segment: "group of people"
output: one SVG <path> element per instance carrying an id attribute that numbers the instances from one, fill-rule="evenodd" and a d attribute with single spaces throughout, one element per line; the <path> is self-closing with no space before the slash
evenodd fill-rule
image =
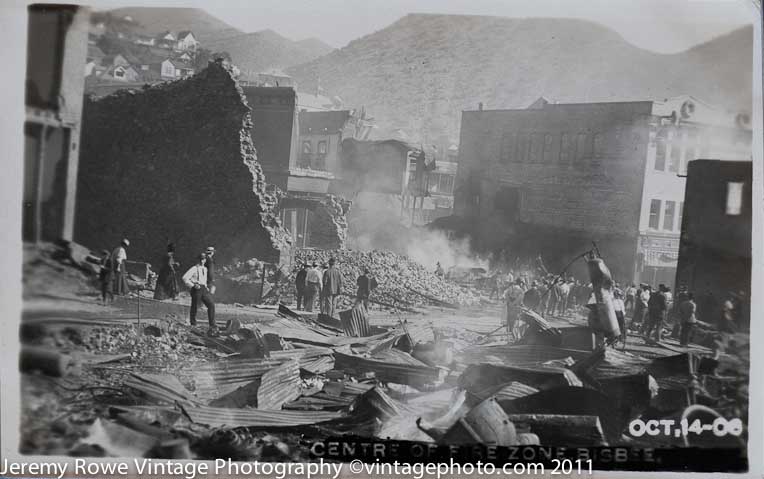
<path id="1" fill-rule="evenodd" d="M 215 306 L 213 298 L 215 291 L 215 283 L 214 262 L 215 248 L 211 246 L 197 257 L 197 262 L 182 275 L 181 280 L 188 289 L 191 297 L 190 316 L 191 326 L 196 325 L 196 317 L 200 303 L 207 307 L 209 328 L 214 332 L 215 328 Z M 114 295 L 125 295 L 129 293 L 129 289 L 127 281 L 127 249 L 131 244 L 125 237 L 114 251 L 103 250 L 101 260 L 99 277 L 101 289 L 101 299 L 104 305 L 114 300 Z M 173 243 L 169 243 L 160 268 L 154 291 L 154 299 L 160 300 L 169 299 L 177 299 L 180 292 L 178 273 L 181 264 L 175 260 L 175 247 Z"/>
<path id="2" fill-rule="evenodd" d="M 342 293 L 342 276 L 337 266 L 335 258 L 330 258 L 327 265 L 320 267 L 316 261 L 311 264 L 303 263 L 296 275 L 295 282 L 297 309 L 312 313 L 318 298 L 320 313 L 333 317 L 336 315 L 339 302 L 339 297 Z M 371 291 L 376 288 L 377 282 L 370 274 L 369 268 L 365 268 L 363 272 L 357 279 L 356 305 L 362 304 L 368 310 Z"/>

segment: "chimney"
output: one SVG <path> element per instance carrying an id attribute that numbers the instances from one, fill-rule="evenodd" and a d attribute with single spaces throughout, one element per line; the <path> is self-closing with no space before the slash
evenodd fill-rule
<path id="1" fill-rule="evenodd" d="M 478 105 L 478 109 L 479 111 L 483 111 L 483 104 L 481 101 Z"/>

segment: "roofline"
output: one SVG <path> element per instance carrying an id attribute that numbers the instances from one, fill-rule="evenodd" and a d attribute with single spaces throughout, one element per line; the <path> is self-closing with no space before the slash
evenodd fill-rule
<path id="1" fill-rule="evenodd" d="M 549 103 L 542 109 L 519 108 L 509 109 L 492 109 L 462 110 L 462 113 L 471 113 L 500 112 L 539 112 L 549 107 L 566 106 L 579 106 L 602 105 L 617 105 L 640 104 L 652 104 L 656 102 L 656 100 L 639 100 L 635 101 L 602 102 L 561 103 Z"/>

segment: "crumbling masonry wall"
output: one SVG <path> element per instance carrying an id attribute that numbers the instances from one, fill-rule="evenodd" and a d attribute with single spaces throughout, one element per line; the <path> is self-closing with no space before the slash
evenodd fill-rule
<path id="1" fill-rule="evenodd" d="M 248 105 L 228 66 L 218 62 L 191 78 L 135 91 L 121 91 L 102 99 L 85 102 L 75 229 L 75 240 L 92 248 L 114 248 L 123 236 L 131 240 L 128 257 L 153 262 L 162 256 L 168 241 L 176 243 L 177 256 L 184 268 L 193 263 L 193 257 L 209 245 L 216 246 L 218 263 L 225 263 L 234 257 L 259 259 L 274 262 L 289 255 L 290 239 L 274 212 L 279 199 L 267 189 L 250 135 L 252 124 Z"/>
<path id="2" fill-rule="evenodd" d="M 309 198 L 289 195 L 283 198 L 280 204 L 280 208 L 305 208 L 313 213 L 309 225 L 309 247 L 330 250 L 342 249 L 346 248 L 348 226 L 347 218 L 352 202 L 339 196 L 328 195 L 317 198 L 313 197 Z"/>

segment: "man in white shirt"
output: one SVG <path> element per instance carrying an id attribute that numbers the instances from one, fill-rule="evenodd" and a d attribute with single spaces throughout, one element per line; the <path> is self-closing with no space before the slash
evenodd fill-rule
<path id="1" fill-rule="evenodd" d="M 304 307 L 306 312 L 312 312 L 315 299 L 321 290 L 322 280 L 322 276 L 319 270 L 316 262 L 313 262 L 312 267 L 308 271 L 306 276 L 305 303 Z"/>
<path id="2" fill-rule="evenodd" d="M 184 283 L 190 290 L 191 297 L 190 318 L 190 322 L 192 326 L 196 326 L 196 316 L 199 302 L 201 301 L 206 306 L 208 313 L 208 320 L 211 332 L 214 332 L 216 328 L 215 323 L 215 306 L 211 295 L 207 286 L 208 282 L 207 269 L 204 265 L 208 255 L 204 254 L 199 255 L 197 264 L 193 266 L 183 275 L 182 279 Z"/>

